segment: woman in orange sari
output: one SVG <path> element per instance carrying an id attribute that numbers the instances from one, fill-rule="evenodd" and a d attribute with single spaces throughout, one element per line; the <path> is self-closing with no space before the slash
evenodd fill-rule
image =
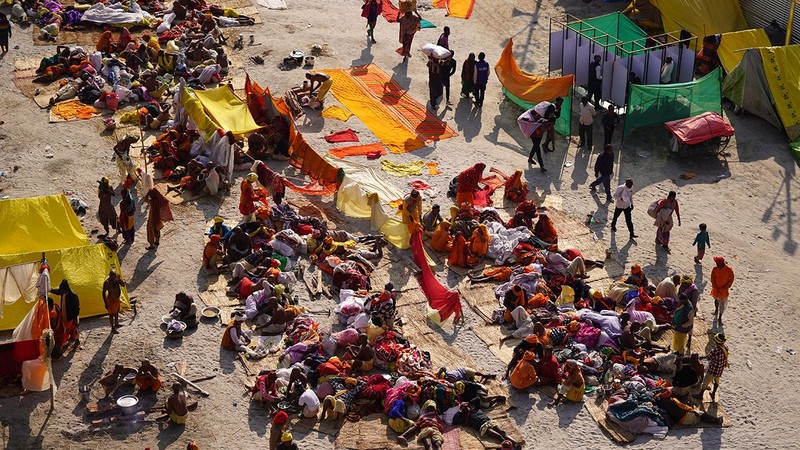
<path id="1" fill-rule="evenodd" d="M 432 249 L 438 252 L 450 252 L 452 249 L 452 237 L 449 231 L 451 226 L 450 222 L 441 222 L 437 227 L 431 238 L 430 244 Z"/>
<path id="2" fill-rule="evenodd" d="M 113 42 L 112 44 L 113 35 L 112 31 L 108 28 L 106 28 L 99 38 L 96 45 L 96 50 L 102 53 L 111 53 L 114 49 L 112 48 Z"/>
<path id="3" fill-rule="evenodd" d="M 523 172 L 522 170 L 518 170 L 506 180 L 504 187 L 504 197 L 510 201 L 517 202 L 521 202 L 525 200 L 529 192 L 528 190 L 527 183 L 522 178 Z"/>
<path id="4" fill-rule="evenodd" d="M 558 234 L 551 220 L 547 214 L 541 214 L 538 221 L 535 226 L 534 231 L 535 236 L 547 243 L 552 244 L 556 244 L 558 239 Z"/>
<path id="5" fill-rule="evenodd" d="M 470 267 L 470 251 L 468 243 L 461 232 L 458 232 L 453 241 L 453 245 L 448 260 L 448 265 L 456 267 Z"/>
<path id="6" fill-rule="evenodd" d="M 476 257 L 483 257 L 488 253 L 490 237 L 488 230 L 485 224 L 480 224 L 474 231 L 471 237 L 470 244 L 470 252 Z"/>

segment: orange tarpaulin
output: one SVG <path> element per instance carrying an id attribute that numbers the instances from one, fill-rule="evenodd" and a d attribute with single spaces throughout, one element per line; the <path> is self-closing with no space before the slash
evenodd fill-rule
<path id="1" fill-rule="evenodd" d="M 459 134 L 414 98 L 384 71 L 374 64 L 351 69 L 350 73 L 360 84 L 370 92 L 384 105 L 408 123 L 409 127 L 427 141 L 436 141 L 453 137 Z"/>
<path id="2" fill-rule="evenodd" d="M 364 156 L 378 151 L 380 155 L 386 155 L 387 153 L 384 147 L 381 143 L 374 143 L 372 144 L 360 145 L 335 148 L 329 150 L 330 154 L 339 158 L 342 158 L 350 156 Z"/>
<path id="3" fill-rule="evenodd" d="M 445 8 L 447 11 L 447 16 L 456 18 L 469 19 L 474 7 L 474 0 L 434 0 L 432 6 L 436 8 Z"/>
<path id="4" fill-rule="evenodd" d="M 495 66 L 495 74 L 503 87 L 516 97 L 527 102 L 536 103 L 544 101 L 550 101 L 558 97 L 568 96 L 574 81 L 574 74 L 562 77 L 551 78 L 530 74 L 523 71 L 517 65 L 513 52 L 513 38 L 509 40 Z"/>
<path id="5" fill-rule="evenodd" d="M 410 125 L 376 97 L 361 83 L 352 75 L 352 71 L 363 70 L 363 68 L 356 68 L 352 69 L 330 69 L 323 71 L 334 80 L 331 90 L 337 100 L 357 116 L 388 149 L 394 153 L 404 153 L 416 150 L 425 146 L 425 142 Z"/>
<path id="6" fill-rule="evenodd" d="M 325 160 L 308 145 L 302 134 L 298 133 L 293 144 L 292 163 L 300 168 L 301 172 L 324 186 L 335 186 L 339 184 L 340 180 L 340 169 L 335 167 Z"/>
<path id="7" fill-rule="evenodd" d="M 274 106 L 275 111 L 288 118 L 289 132 L 289 141 L 292 145 L 297 134 L 291 112 L 283 99 L 277 99 L 272 96 L 268 88 L 261 88 L 255 81 L 251 81 L 248 74 L 246 78 L 245 88 L 246 102 L 251 113 L 258 124 L 264 126 L 268 124 L 268 119 L 263 112 Z M 268 99 L 271 103 L 271 105 L 266 104 Z"/>
<path id="8" fill-rule="evenodd" d="M 79 119 L 82 120 L 90 119 L 99 113 L 93 106 L 86 105 L 77 100 L 73 100 L 55 105 L 51 110 L 51 113 L 65 120 Z"/>

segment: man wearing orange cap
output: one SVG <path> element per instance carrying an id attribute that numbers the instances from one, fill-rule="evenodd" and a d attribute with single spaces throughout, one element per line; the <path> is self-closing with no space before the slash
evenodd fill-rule
<path id="1" fill-rule="evenodd" d="M 722 316 L 726 308 L 729 295 L 729 290 L 734 281 L 734 273 L 731 267 L 727 265 L 723 256 L 715 256 L 713 259 L 716 265 L 711 272 L 711 282 L 712 286 L 711 295 L 714 299 L 715 306 L 714 317 L 717 321 L 719 326 L 723 326 Z"/>

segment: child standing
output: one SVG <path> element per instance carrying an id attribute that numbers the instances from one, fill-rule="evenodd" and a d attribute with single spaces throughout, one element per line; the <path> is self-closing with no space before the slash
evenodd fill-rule
<path id="1" fill-rule="evenodd" d="M 709 235 L 707 231 L 707 226 L 704 222 L 699 225 L 700 230 L 696 236 L 692 245 L 697 245 L 697 254 L 694 258 L 695 264 L 701 264 L 705 252 L 706 246 L 710 249 L 710 244 Z"/>

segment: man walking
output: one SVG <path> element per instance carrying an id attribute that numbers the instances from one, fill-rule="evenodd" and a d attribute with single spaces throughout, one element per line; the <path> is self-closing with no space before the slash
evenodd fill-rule
<path id="1" fill-rule="evenodd" d="M 478 60 L 475 64 L 473 79 L 474 83 L 474 91 L 475 103 L 478 108 L 482 107 L 490 70 L 489 64 L 485 60 L 485 53 L 480 52 L 478 56 Z"/>
<path id="2" fill-rule="evenodd" d="M 620 121 L 619 115 L 616 113 L 614 105 L 609 105 L 608 109 L 602 120 L 604 131 L 604 146 L 611 144 L 615 127 L 619 125 Z"/>
<path id="3" fill-rule="evenodd" d="M 591 64 L 590 62 L 588 77 L 589 80 L 588 85 L 588 96 L 593 102 L 596 107 L 600 107 L 600 103 L 602 94 L 602 57 L 599 55 L 595 55 Z"/>
<path id="4" fill-rule="evenodd" d="M 606 202 L 610 203 L 612 200 L 610 184 L 614 166 L 614 156 L 613 147 L 607 143 L 604 147 L 604 152 L 597 157 L 594 169 L 596 180 L 590 184 L 590 189 L 594 194 L 596 186 L 603 184 L 606 196 Z"/>
<path id="5" fill-rule="evenodd" d="M 630 240 L 634 239 L 637 237 L 634 233 L 634 229 L 631 215 L 633 207 L 632 195 L 632 189 L 633 183 L 631 179 L 627 179 L 623 185 L 618 186 L 613 195 L 613 199 L 615 200 L 615 210 L 611 225 L 611 231 L 616 233 L 616 223 L 620 214 L 624 212 L 627 227 L 630 234 Z"/>
<path id="6" fill-rule="evenodd" d="M 587 96 L 582 97 L 579 112 L 579 148 L 585 145 L 587 150 L 591 151 L 593 144 L 593 119 L 596 114 L 595 108 L 589 103 L 589 97 Z"/>
<path id="7" fill-rule="evenodd" d="M 560 118 L 563 101 L 563 97 L 557 97 L 552 105 L 552 108 L 548 107 L 544 115 L 547 126 L 546 133 L 546 138 L 543 145 L 544 150 L 548 152 L 555 152 L 555 123 Z M 552 149 L 550 145 L 552 142 Z"/>
<path id="8" fill-rule="evenodd" d="M 723 326 L 722 316 L 726 308 L 729 294 L 729 290 L 734 281 L 734 273 L 732 269 L 726 262 L 725 258 L 721 256 L 715 256 L 713 259 L 716 265 L 711 272 L 711 282 L 712 286 L 711 293 L 715 303 L 714 320 L 717 320 L 718 326 Z"/>

